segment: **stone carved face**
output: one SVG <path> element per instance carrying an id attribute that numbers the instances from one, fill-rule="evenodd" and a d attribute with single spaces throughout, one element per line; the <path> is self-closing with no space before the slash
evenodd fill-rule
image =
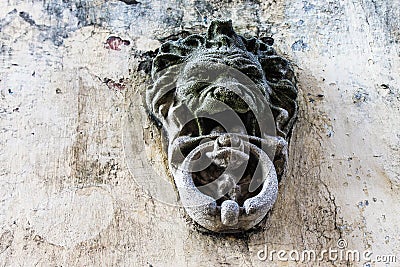
<path id="1" fill-rule="evenodd" d="M 293 125 L 297 112 L 295 80 L 292 69 L 288 61 L 277 55 L 273 48 L 271 38 L 258 39 L 254 38 L 247 39 L 234 32 L 231 21 L 213 21 L 210 26 L 206 35 L 192 35 L 184 39 L 164 43 L 153 61 L 152 71 L 153 85 L 147 90 L 146 103 L 151 116 L 161 125 L 168 141 L 168 162 L 182 203 L 191 218 L 206 229 L 217 232 L 238 232 L 250 229 L 263 219 L 276 200 L 279 179 L 284 175 L 287 161 L 287 139 Z"/>

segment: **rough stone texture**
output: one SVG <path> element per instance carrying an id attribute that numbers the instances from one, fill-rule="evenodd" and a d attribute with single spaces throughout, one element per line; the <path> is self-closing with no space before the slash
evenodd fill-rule
<path id="1" fill-rule="evenodd" d="M 399 219 L 400 159 L 399 27 L 400 7 L 398 1 L 361 0 L 357 1 L 170 1 L 33 1 L 1 1 L 0 6 L 1 65 L 0 82 L 1 167 L 0 174 L 0 266 L 95 266 L 99 265 L 142 266 L 205 266 L 216 265 L 265 266 L 271 262 L 257 259 L 257 252 L 267 245 L 269 249 L 335 249 L 338 238 L 344 238 L 352 250 L 372 250 L 375 255 L 400 254 Z M 299 118 L 292 135 L 288 176 L 281 182 L 277 201 L 269 217 L 258 230 L 239 237 L 205 235 L 194 230 L 186 219 L 182 209 L 162 203 L 149 196 L 148 191 L 162 194 L 176 202 L 176 195 L 168 189 L 168 180 L 162 180 L 165 161 L 159 150 L 160 144 L 154 142 L 158 133 L 147 120 L 140 94 L 146 87 L 146 75 L 135 71 L 144 52 L 154 49 L 167 37 L 184 35 L 186 31 L 200 31 L 206 21 L 220 16 L 234 20 L 237 33 L 253 35 L 273 34 L 276 45 L 294 63 L 299 83 Z M 112 35 L 131 42 L 114 51 L 106 41 Z M 324 261 L 319 266 L 361 266 L 363 262 L 340 262 Z M 295 267 L 296 262 L 280 262 L 276 260 L 271 264 Z M 369 266 L 386 266 L 372 262 Z"/>
<path id="2" fill-rule="evenodd" d="M 231 20 L 213 20 L 205 33 L 192 35 L 162 44 L 152 62 L 152 84 L 146 91 L 146 104 L 149 115 L 157 125 L 162 125 L 163 138 L 167 139 L 168 168 L 174 179 L 174 183 L 179 194 L 180 201 L 189 216 L 197 223 L 210 231 L 219 232 L 242 232 L 250 229 L 263 219 L 276 200 L 278 189 L 278 179 L 281 180 L 287 167 L 288 141 L 297 113 L 297 92 L 293 68 L 287 60 L 279 56 L 272 47 L 273 41 L 272 37 L 248 38 L 239 35 L 234 31 Z"/>

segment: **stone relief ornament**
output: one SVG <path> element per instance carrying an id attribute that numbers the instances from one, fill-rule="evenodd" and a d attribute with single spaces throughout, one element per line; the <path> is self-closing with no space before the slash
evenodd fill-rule
<path id="1" fill-rule="evenodd" d="M 278 190 L 278 183 L 286 171 L 288 142 L 297 112 L 296 98 L 297 94 L 294 72 L 289 62 L 278 54 L 272 47 L 273 39 L 269 37 L 255 38 L 246 38 L 235 33 L 231 21 L 212 21 L 205 35 L 196 34 L 174 41 L 168 41 L 162 45 L 153 61 L 151 72 L 153 82 L 146 92 L 146 106 L 151 117 L 161 128 L 166 141 L 169 169 L 172 175 L 182 203 L 188 215 L 197 223 L 207 229 L 215 232 L 230 233 L 245 231 L 253 227 L 263 219 L 276 201 Z"/>

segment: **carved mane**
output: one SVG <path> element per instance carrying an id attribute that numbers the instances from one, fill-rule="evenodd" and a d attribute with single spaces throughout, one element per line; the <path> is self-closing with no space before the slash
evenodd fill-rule
<path id="1" fill-rule="evenodd" d="M 292 66 L 288 60 L 278 55 L 272 46 L 274 41 L 271 37 L 251 38 L 246 38 L 235 33 L 232 26 L 232 21 L 212 21 L 207 33 L 203 35 L 196 34 L 174 41 L 168 41 L 161 46 L 158 53 L 153 62 L 151 74 L 154 82 L 168 75 L 171 70 L 167 70 L 175 65 L 184 63 L 193 55 L 202 50 L 214 49 L 223 46 L 227 46 L 245 51 L 254 55 L 261 65 L 267 82 L 266 87 L 270 88 L 268 97 L 270 106 L 276 122 L 276 130 L 279 135 L 285 138 L 290 134 L 297 112 L 297 102 L 296 104 L 297 93 L 296 82 Z M 165 103 L 163 101 L 172 101 L 174 90 L 173 90 L 149 107 L 151 115 L 160 122 L 163 122 L 156 108 Z M 147 100 L 154 99 L 159 89 L 155 86 L 147 92 Z"/>

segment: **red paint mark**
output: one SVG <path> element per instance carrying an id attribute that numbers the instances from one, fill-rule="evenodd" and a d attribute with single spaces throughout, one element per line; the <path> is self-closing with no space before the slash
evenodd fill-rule
<path id="1" fill-rule="evenodd" d="M 109 89 L 124 90 L 126 89 L 125 81 L 122 77 L 118 82 L 111 80 L 113 79 L 105 78 L 104 78 L 103 82 L 106 84 Z"/>
<path id="2" fill-rule="evenodd" d="M 117 50 L 117 51 L 121 50 L 120 46 L 123 45 L 127 46 L 130 45 L 130 41 L 121 39 L 120 37 L 114 36 L 110 36 L 106 41 L 106 48 L 108 49 Z"/>

